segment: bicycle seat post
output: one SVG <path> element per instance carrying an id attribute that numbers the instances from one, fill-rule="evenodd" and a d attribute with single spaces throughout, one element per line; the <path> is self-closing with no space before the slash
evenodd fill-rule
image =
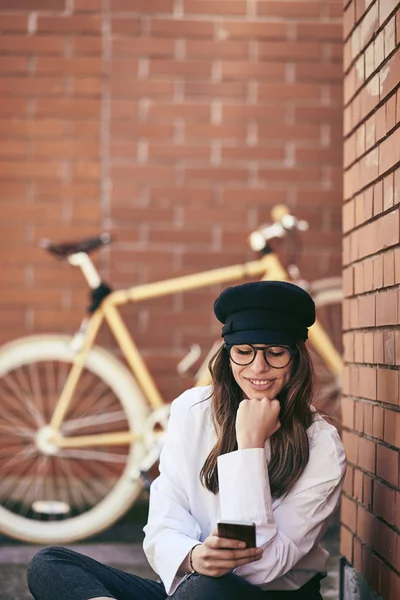
<path id="1" fill-rule="evenodd" d="M 90 257 L 84 252 L 79 252 L 69 256 L 68 261 L 71 265 L 80 267 L 85 278 L 88 284 L 91 289 L 96 289 L 100 286 L 101 282 L 101 278 Z"/>

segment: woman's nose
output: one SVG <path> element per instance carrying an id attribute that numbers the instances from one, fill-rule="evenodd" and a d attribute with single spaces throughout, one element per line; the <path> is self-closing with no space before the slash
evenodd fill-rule
<path id="1" fill-rule="evenodd" d="M 261 350 L 257 350 L 256 356 L 254 360 L 251 364 L 252 370 L 257 373 L 264 372 L 268 370 L 270 368 L 267 362 L 265 361 L 263 353 Z"/>

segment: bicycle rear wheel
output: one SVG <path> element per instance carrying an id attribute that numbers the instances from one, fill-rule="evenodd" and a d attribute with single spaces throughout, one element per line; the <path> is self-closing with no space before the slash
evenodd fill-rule
<path id="1" fill-rule="evenodd" d="M 144 454 L 144 445 L 139 437 L 132 442 L 69 448 L 60 448 L 53 444 L 46 428 L 74 357 L 70 337 L 48 335 L 22 338 L 3 347 L 0 356 L 0 530 L 10 536 L 26 541 L 44 544 L 53 543 L 66 543 L 88 537 L 105 529 L 123 515 L 139 494 L 142 486 L 137 467 Z M 89 352 L 86 363 L 61 428 L 63 437 L 130 432 L 133 437 L 142 434 L 147 408 L 145 399 L 129 371 L 109 352 L 96 347 Z"/>
<path id="2" fill-rule="evenodd" d="M 334 277 L 317 280 L 311 284 L 308 290 L 314 300 L 316 307 L 317 317 L 322 326 L 341 357 L 343 352 L 342 341 L 342 306 L 343 294 L 341 285 L 341 278 L 337 277 Z M 341 379 L 331 372 L 321 357 L 310 344 L 309 346 L 314 365 L 316 377 L 316 397 L 315 406 L 321 411 L 334 418 L 336 425 L 339 426 L 340 420 Z"/>

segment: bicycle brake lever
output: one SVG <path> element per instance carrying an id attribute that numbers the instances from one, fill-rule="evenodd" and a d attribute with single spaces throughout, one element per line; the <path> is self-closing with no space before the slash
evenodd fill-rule
<path id="1" fill-rule="evenodd" d="M 270 240 L 283 237 L 285 233 L 285 229 L 280 222 L 268 226 L 262 227 L 255 231 L 251 233 L 248 237 L 248 241 L 250 246 L 252 250 L 257 252 L 262 251 Z"/>
<path id="2" fill-rule="evenodd" d="M 295 229 L 301 231 L 306 231 L 308 228 L 308 222 L 304 220 L 300 220 L 290 214 L 286 214 L 282 216 L 281 220 L 269 225 L 260 227 L 259 229 L 251 233 L 248 238 L 249 244 L 253 251 L 262 251 L 270 240 L 278 238 L 283 238 L 287 232 Z"/>

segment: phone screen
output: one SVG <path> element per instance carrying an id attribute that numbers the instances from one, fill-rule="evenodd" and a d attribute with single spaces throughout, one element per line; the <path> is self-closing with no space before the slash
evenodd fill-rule
<path id="1" fill-rule="evenodd" d="M 255 523 L 249 522 L 219 521 L 217 525 L 218 531 L 218 536 L 225 538 L 239 540 L 246 542 L 246 548 L 256 548 L 256 530 Z"/>

